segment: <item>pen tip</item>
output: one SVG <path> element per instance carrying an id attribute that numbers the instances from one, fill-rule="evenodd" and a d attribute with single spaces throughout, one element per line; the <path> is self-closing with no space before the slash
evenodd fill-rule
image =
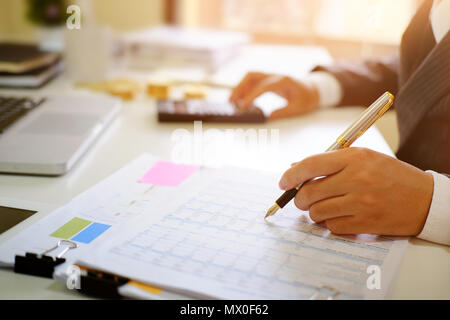
<path id="1" fill-rule="evenodd" d="M 278 210 L 280 208 L 278 204 L 275 203 L 271 208 L 269 208 L 264 218 L 265 219 L 275 214 Z"/>

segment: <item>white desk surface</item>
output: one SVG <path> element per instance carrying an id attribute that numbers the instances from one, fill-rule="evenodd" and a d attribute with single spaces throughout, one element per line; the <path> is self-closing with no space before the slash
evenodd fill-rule
<path id="1" fill-rule="evenodd" d="M 0 244 L 46 214 L 53 208 L 63 204 L 83 191 L 92 186 L 144 152 L 147 152 L 170 160 L 173 146 L 171 135 L 176 128 L 184 128 L 193 132 L 193 124 L 161 124 L 157 123 L 154 102 L 142 95 L 133 101 L 124 103 L 120 116 L 74 168 L 66 175 L 59 177 L 47 177 L 12 175 L 0 175 L 0 205 L 15 203 L 33 207 L 33 203 L 42 204 L 46 209 L 0 236 Z M 391 285 L 387 299 L 450 299 L 450 248 L 412 238 L 399 270 Z M 288 164 L 301 158 L 304 154 L 301 147 L 296 149 L 296 146 L 308 146 L 308 150 L 322 152 L 331 141 L 324 139 L 313 140 L 317 132 L 338 131 L 345 128 L 361 112 L 361 108 L 343 108 L 317 112 L 300 118 L 279 121 L 262 125 L 230 125 L 225 124 L 203 125 L 204 130 L 209 128 L 226 129 L 230 128 L 279 129 L 280 141 L 278 146 L 279 156 L 276 163 L 258 160 L 258 168 L 264 167 L 281 173 Z M 10 270 L 0 269 L 0 299 L 86 299 L 89 298 L 67 289 L 64 285 L 52 280 L 17 274 Z M 43 94 L 59 92 L 86 94 L 73 88 L 69 82 L 62 76 L 38 92 Z M 383 141 L 378 131 L 370 130 L 357 144 L 370 147 L 372 141 L 377 144 L 376 150 L 387 153 L 391 153 L 387 145 Z M 256 160 L 247 154 L 242 154 L 242 161 L 235 157 L 228 163 L 253 168 Z M 1 90 L 0 94 L 17 93 L 17 91 Z M 327 58 L 317 59 L 317 54 L 315 62 L 324 62 Z"/>

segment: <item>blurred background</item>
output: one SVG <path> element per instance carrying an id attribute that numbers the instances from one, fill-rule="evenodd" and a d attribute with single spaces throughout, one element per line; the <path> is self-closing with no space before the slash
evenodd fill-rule
<path id="1" fill-rule="evenodd" d="M 161 86 L 152 86 L 151 82 L 196 83 L 232 88 L 249 71 L 258 71 L 285 74 L 296 77 L 305 76 L 316 64 L 328 64 L 337 59 L 361 59 L 388 56 L 397 53 L 402 34 L 420 4 L 420 0 L 179 0 L 0 0 L 0 41 L 26 42 L 36 43 L 43 50 L 61 52 L 64 62 L 64 77 L 74 86 L 103 91 L 132 100 L 139 90 L 136 80 L 155 98 L 166 98 L 165 94 L 157 96 Z M 395 113 L 391 112 L 377 124 L 393 151 L 398 147 L 398 135 L 395 120 Z M 69 14 L 66 10 L 72 3 L 81 7 L 81 29 L 72 29 L 67 26 Z M 191 92 L 185 92 L 184 97 L 204 97 L 198 88 Z M 112 83 L 98 82 L 118 78 L 121 80 Z"/>
<path id="2" fill-rule="evenodd" d="M 100 22 L 120 32 L 136 30 L 162 24 L 173 24 L 186 27 L 199 27 L 243 31 L 251 34 L 254 42 L 267 43 L 320 45 L 326 47 L 334 57 L 354 57 L 384 55 L 395 51 L 404 30 L 421 1 L 416 0 L 235 0 L 90 0 L 94 14 Z M 27 15 L 29 0 L 0 0 L 0 37 L 4 39 L 27 40 L 36 40 L 39 35 L 39 27 Z M 74 3 L 78 1 L 53 1 L 39 0 L 35 2 Z"/>

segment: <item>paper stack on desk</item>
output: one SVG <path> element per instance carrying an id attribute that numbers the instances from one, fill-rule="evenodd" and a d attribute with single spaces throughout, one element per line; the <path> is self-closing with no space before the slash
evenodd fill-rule
<path id="1" fill-rule="evenodd" d="M 336 299 L 359 299 L 384 296 L 404 251 L 407 241 L 366 235 L 347 237 L 332 235 L 327 229 L 312 222 L 307 214 L 290 205 L 269 220 L 264 220 L 265 211 L 280 193 L 277 187 L 278 175 L 237 168 L 208 168 L 161 161 L 149 155 L 143 155 L 119 171 L 22 232 L 0 247 L 0 261 L 11 264 L 15 254 L 31 251 L 39 253 L 55 244 L 58 238 L 69 239 L 77 243 L 79 248 L 67 252 L 68 262 L 117 275 L 163 290 L 147 295 L 139 287 L 127 285 L 128 290 L 119 289 L 122 294 L 145 298 L 178 298 L 182 297 L 236 299 L 309 299 L 325 288 Z M 379 267 L 382 274 L 380 290 L 368 290 L 367 283 L 369 266 Z M 57 278 L 64 280 L 64 276 L 58 273 Z"/>
<path id="2" fill-rule="evenodd" d="M 200 298 L 247 299 L 308 299 L 324 288 L 329 288 L 336 299 L 358 299 L 374 297 L 383 297 L 400 260 L 407 241 L 364 235 L 356 237 L 344 237 L 332 235 L 327 229 L 312 222 L 306 213 L 291 206 L 269 221 L 263 219 L 265 211 L 279 192 L 277 185 L 278 175 L 234 168 L 212 169 L 202 168 L 193 172 L 176 188 L 156 185 L 145 195 L 124 186 L 123 196 L 134 202 L 134 211 L 145 213 L 123 226 L 120 232 L 110 236 L 78 258 L 81 265 L 123 276 L 147 284 L 190 297 Z M 371 265 L 380 267 L 383 275 L 381 289 L 373 291 L 367 289 L 368 269 Z M 151 159 L 143 156 L 131 165 L 142 169 Z M 106 194 L 97 193 L 93 188 L 91 196 L 98 199 L 107 198 Z M 136 182 L 141 177 L 135 175 Z M 112 206 L 109 211 L 116 210 Z"/>
<path id="3" fill-rule="evenodd" d="M 191 65 L 202 66 L 211 69 L 216 69 L 230 59 L 238 54 L 243 45 L 249 43 L 250 37 L 245 33 L 203 29 L 185 28 L 164 26 L 124 36 L 124 40 L 128 53 L 128 62 L 129 66 L 139 68 L 150 68 L 163 65 L 175 66 L 186 65 Z"/>

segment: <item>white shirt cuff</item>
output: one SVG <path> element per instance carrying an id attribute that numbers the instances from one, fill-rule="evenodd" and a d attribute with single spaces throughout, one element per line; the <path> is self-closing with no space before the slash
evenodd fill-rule
<path id="1" fill-rule="evenodd" d="M 319 108 L 329 108 L 334 107 L 338 105 L 342 98 L 342 89 L 340 84 L 336 77 L 329 73 L 320 71 L 310 73 L 307 77 L 307 80 L 311 81 L 316 87 L 318 91 L 319 97 Z"/>
<path id="2" fill-rule="evenodd" d="M 443 175 L 432 171 L 427 171 L 433 175 L 434 183 L 434 189 L 431 204 L 426 222 L 422 231 L 417 237 L 429 241 L 447 245 L 450 245 L 450 179 Z"/>

